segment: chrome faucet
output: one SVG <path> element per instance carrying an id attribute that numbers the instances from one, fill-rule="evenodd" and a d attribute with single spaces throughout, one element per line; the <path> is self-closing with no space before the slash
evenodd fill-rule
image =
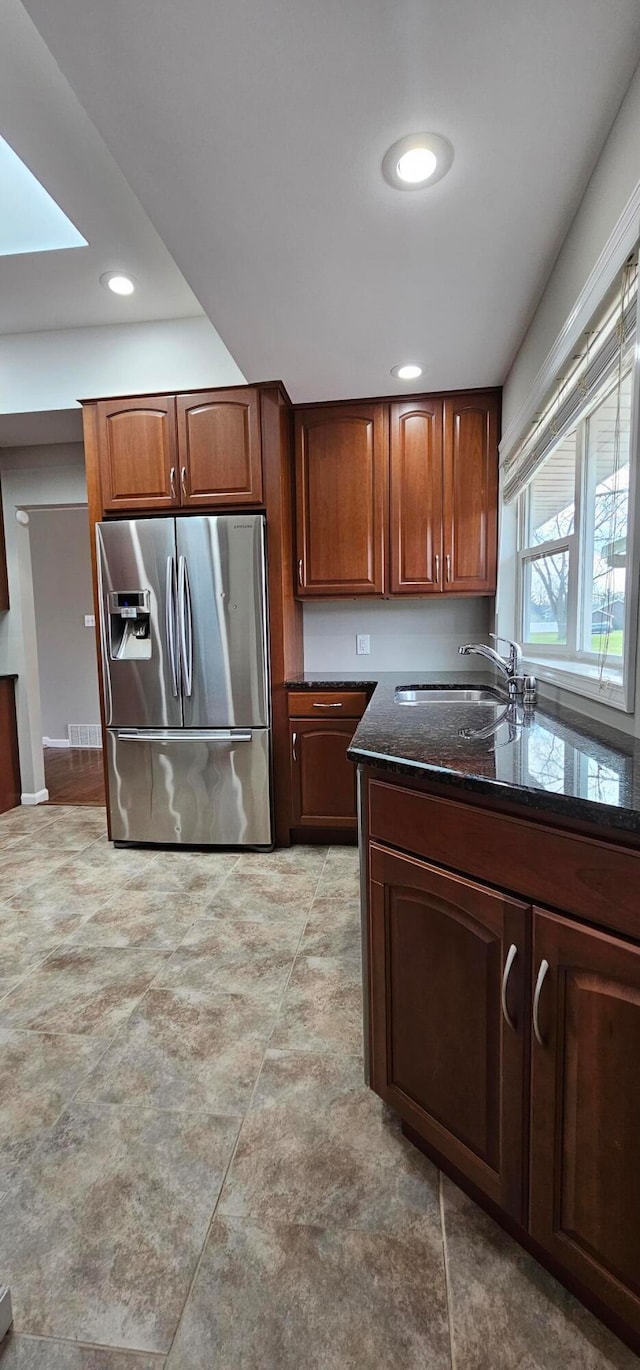
<path id="1" fill-rule="evenodd" d="M 467 644 L 459 647 L 459 655 L 476 654 L 490 661 L 500 672 L 506 680 L 509 698 L 518 698 L 526 705 L 534 705 L 536 698 L 536 681 L 534 676 L 522 674 L 522 650 L 517 642 L 491 634 L 489 635 L 497 642 L 504 642 L 509 648 L 509 657 L 504 657 L 492 647 L 484 644 Z"/>

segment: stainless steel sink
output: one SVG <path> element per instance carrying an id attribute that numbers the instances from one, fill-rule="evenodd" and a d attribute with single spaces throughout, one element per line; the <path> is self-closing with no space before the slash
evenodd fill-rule
<path id="1" fill-rule="evenodd" d="M 439 688 L 431 688 L 427 686 L 410 688 L 404 687 L 397 687 L 394 694 L 394 701 L 399 704 L 406 705 L 442 704 L 488 705 L 496 707 L 507 703 L 506 699 L 500 693 L 489 688 L 457 688 L 453 687 Z"/>

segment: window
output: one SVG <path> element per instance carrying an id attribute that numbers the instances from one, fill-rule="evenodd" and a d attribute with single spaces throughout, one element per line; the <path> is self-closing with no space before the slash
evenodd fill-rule
<path id="1" fill-rule="evenodd" d="M 627 354 L 619 370 L 596 392 L 587 409 L 551 451 L 519 497 L 519 594 L 520 634 L 528 657 L 599 682 L 622 685 L 626 650 L 626 600 L 629 589 L 631 412 L 632 408 L 632 354 Z"/>

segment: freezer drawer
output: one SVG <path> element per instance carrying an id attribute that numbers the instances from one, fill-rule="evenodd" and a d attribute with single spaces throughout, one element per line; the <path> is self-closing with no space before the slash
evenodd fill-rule
<path id="1" fill-rule="evenodd" d="M 184 730 L 108 729 L 107 736 L 112 840 L 146 843 L 227 846 L 266 846 L 271 844 L 269 764 L 269 730 Z"/>

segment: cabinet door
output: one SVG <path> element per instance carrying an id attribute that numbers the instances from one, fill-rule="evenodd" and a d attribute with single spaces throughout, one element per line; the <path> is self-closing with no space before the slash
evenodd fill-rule
<path id="1" fill-rule="evenodd" d="M 238 505 L 262 503 L 262 481 L 259 404 L 257 391 L 242 389 L 177 396 L 177 406 L 181 499 L 182 505 Z"/>
<path id="2" fill-rule="evenodd" d="M 496 588 L 498 455 L 497 450 L 497 398 L 495 394 L 474 393 L 444 399 L 444 459 L 443 463 L 445 592 L 478 593 L 494 593 Z"/>
<path id="3" fill-rule="evenodd" d="M 372 1086 L 412 1128 L 501 1207 L 518 1219 L 522 1218 L 524 1186 L 524 1066 L 527 1016 L 525 1002 L 527 977 L 526 906 L 494 891 L 371 843 L 369 908 Z"/>
<path id="4" fill-rule="evenodd" d="M 178 504 L 176 441 L 175 400 L 172 396 L 151 396 L 142 398 L 100 401 L 97 405 L 98 444 L 103 503 L 104 509 L 119 510 L 173 506 Z"/>
<path id="5" fill-rule="evenodd" d="M 390 414 L 390 522 L 391 544 L 390 588 L 393 593 L 420 594 L 441 592 L 443 587 L 442 504 L 442 402 L 425 400 L 392 404 Z"/>
<path id="6" fill-rule="evenodd" d="M 2 499 L 0 493 L 0 611 L 6 611 L 10 608 L 9 596 L 8 577 L 5 538 L 3 508 Z"/>
<path id="7" fill-rule="evenodd" d="M 530 1231 L 537 1241 L 634 1328 L 640 1332 L 640 1167 L 637 1160 L 640 1134 L 640 947 L 535 909 L 532 970 L 534 984 L 540 982 L 536 1018 L 538 1033 L 532 1040 L 530 1193 Z"/>
<path id="8" fill-rule="evenodd" d="M 329 827 L 351 830 L 356 829 L 356 767 L 347 759 L 347 750 L 356 727 L 354 720 L 340 720 L 333 722 L 320 722 L 304 719 L 293 719 L 290 723 L 292 778 L 292 826 Z"/>
<path id="9" fill-rule="evenodd" d="M 384 587 L 385 502 L 387 454 L 387 410 L 382 404 L 306 409 L 295 414 L 298 593 L 303 596 L 363 595 L 382 594 Z"/>

